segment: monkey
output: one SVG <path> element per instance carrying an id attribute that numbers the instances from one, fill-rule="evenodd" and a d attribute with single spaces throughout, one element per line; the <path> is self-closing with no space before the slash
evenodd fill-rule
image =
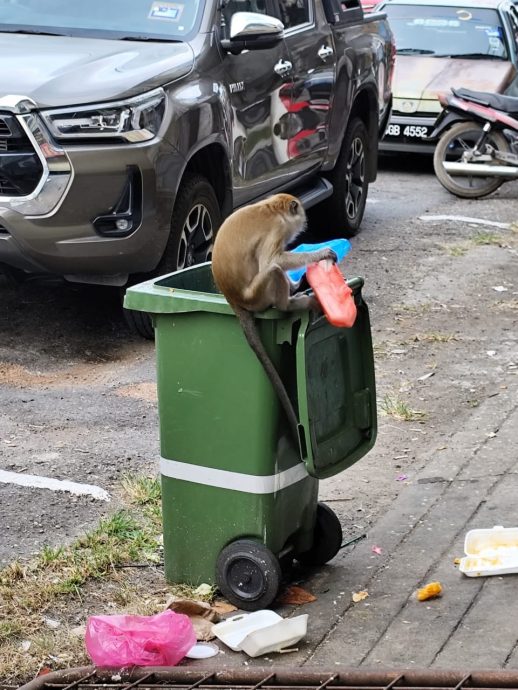
<path id="1" fill-rule="evenodd" d="M 216 235 L 212 256 L 212 273 L 216 285 L 236 314 L 248 343 L 262 365 L 286 413 L 295 442 L 299 440 L 298 427 L 299 423 L 285 387 L 259 336 L 253 313 L 274 307 L 283 311 L 318 309 L 318 302 L 314 296 L 303 294 L 290 295 L 290 284 L 285 271 L 324 260 L 337 261 L 337 256 L 330 247 L 311 252 L 291 253 L 285 249 L 306 227 L 306 214 L 300 201 L 290 194 L 280 193 L 236 210 L 224 221 Z"/>

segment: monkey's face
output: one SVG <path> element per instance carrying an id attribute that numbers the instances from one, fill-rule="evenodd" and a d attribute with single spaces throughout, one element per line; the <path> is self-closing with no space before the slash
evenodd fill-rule
<path id="1" fill-rule="evenodd" d="M 287 202 L 286 206 L 285 217 L 287 229 L 287 238 L 288 242 L 293 241 L 305 228 L 307 220 L 305 211 L 299 200 L 292 196 Z"/>

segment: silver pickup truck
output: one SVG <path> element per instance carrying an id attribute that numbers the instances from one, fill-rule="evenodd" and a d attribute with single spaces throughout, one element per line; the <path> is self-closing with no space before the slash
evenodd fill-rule
<path id="1" fill-rule="evenodd" d="M 92 0 L 82 3 L 59 0 L 0 0 L 0 266 L 17 273 L 52 273 L 71 281 L 123 286 L 148 274 L 170 271 L 209 259 L 214 235 L 223 218 L 235 208 L 274 192 L 289 191 L 300 196 L 307 208 L 320 203 L 318 216 L 329 232 L 349 236 L 359 231 L 369 184 L 376 178 L 379 133 L 385 129 L 390 113 L 394 42 L 384 15 L 364 16 L 358 0 L 190 0 L 175 3 L 149 0 Z M 146 331 L 150 326 L 137 322 L 135 328 Z"/>

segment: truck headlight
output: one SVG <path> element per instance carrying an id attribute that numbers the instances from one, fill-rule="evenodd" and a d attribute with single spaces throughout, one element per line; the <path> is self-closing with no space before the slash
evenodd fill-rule
<path id="1" fill-rule="evenodd" d="M 136 143 L 149 140 L 156 136 L 163 120 L 165 109 L 165 93 L 161 88 L 143 95 L 122 101 L 71 108 L 41 111 L 41 114 L 53 136 L 58 140 L 78 141 L 89 140 L 109 140 L 113 143 L 127 142 Z"/>

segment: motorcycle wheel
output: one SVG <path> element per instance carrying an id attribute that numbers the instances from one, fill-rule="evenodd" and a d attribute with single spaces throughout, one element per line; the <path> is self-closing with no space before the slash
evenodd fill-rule
<path id="1" fill-rule="evenodd" d="M 451 127 L 441 138 L 436 147 L 433 161 L 435 173 L 442 186 L 451 193 L 459 197 L 471 199 L 483 197 L 495 191 L 506 180 L 502 178 L 470 176 L 451 176 L 444 168 L 444 162 L 461 162 L 463 153 L 473 149 L 481 134 L 483 128 L 476 123 L 468 122 L 462 122 Z M 502 152 L 509 152 L 510 148 L 504 136 L 498 132 L 491 132 L 488 137 L 487 142 L 494 148 Z"/>

